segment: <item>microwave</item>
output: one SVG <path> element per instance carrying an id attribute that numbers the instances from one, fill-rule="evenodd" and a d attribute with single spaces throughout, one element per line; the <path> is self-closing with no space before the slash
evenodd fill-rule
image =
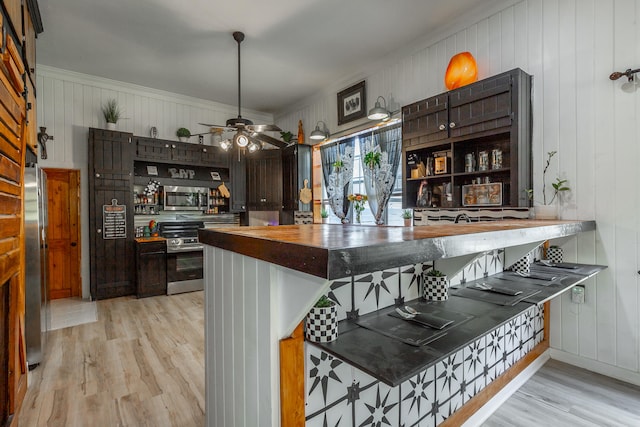
<path id="1" fill-rule="evenodd" d="M 209 208 L 209 189 L 204 187 L 164 186 L 164 210 L 170 210 L 179 211 L 186 210 L 203 211 Z"/>

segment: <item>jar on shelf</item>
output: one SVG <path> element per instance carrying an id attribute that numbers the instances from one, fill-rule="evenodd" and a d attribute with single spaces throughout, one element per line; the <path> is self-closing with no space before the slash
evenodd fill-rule
<path id="1" fill-rule="evenodd" d="M 489 153 L 486 151 L 480 151 L 478 154 L 478 170 L 481 171 L 487 171 L 489 168 Z"/>
<path id="2" fill-rule="evenodd" d="M 469 153 L 465 154 L 465 172 L 472 172 L 475 170 L 475 166 L 476 162 L 474 153 Z"/>
<path id="3" fill-rule="evenodd" d="M 501 149 L 493 149 L 491 153 L 491 168 L 494 170 L 503 168 L 503 154 Z"/>

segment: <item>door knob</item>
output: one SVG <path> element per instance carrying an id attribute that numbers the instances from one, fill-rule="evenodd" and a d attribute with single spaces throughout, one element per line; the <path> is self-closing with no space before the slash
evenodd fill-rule
<path id="1" fill-rule="evenodd" d="M 446 128 L 447 127 L 443 124 L 442 123 L 439 127 L 439 130 L 445 130 Z"/>
<path id="2" fill-rule="evenodd" d="M 71 245 L 72 247 L 76 247 L 77 245 L 77 243 L 76 242 L 72 242 Z"/>
<path id="3" fill-rule="evenodd" d="M 455 122 L 451 122 L 449 125 L 450 128 L 454 128 L 456 126 Z"/>

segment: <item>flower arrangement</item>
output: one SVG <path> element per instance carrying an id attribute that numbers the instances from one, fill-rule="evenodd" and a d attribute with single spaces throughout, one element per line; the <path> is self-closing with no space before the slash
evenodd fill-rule
<path id="1" fill-rule="evenodd" d="M 348 200 L 354 203 L 354 209 L 356 212 L 356 220 L 359 224 L 361 220 L 361 214 L 364 209 L 364 202 L 368 201 L 367 195 L 357 193 L 348 195 Z"/>

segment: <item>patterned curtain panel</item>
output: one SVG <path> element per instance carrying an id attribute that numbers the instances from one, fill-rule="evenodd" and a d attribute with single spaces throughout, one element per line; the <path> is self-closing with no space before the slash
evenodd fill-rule
<path id="1" fill-rule="evenodd" d="M 350 138 L 340 141 L 336 144 L 331 144 L 320 148 L 322 167 L 325 187 L 327 192 L 329 203 L 333 212 L 344 224 L 349 221 L 347 217 L 351 203 L 348 199 L 352 183 L 353 173 L 354 146 L 355 138 Z"/>
<path id="2" fill-rule="evenodd" d="M 383 215 L 393 190 L 400 161 L 402 142 L 401 126 L 397 125 L 373 132 L 367 136 L 361 135 L 359 140 L 365 187 L 370 208 L 377 224 L 384 224 Z"/>

